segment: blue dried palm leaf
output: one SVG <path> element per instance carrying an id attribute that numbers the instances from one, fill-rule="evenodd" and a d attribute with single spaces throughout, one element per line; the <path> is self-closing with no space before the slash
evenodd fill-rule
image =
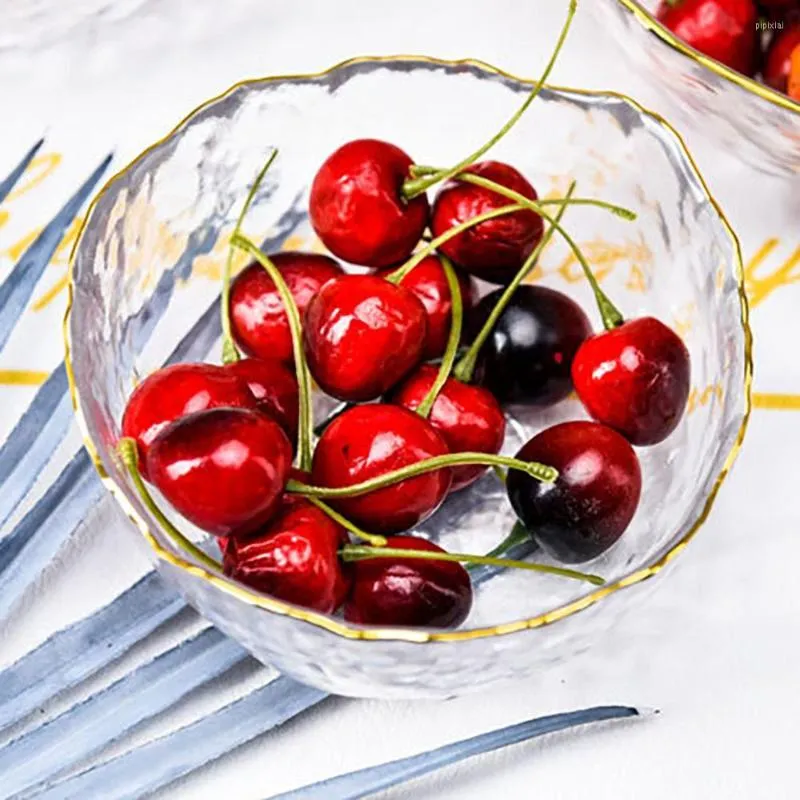
<path id="1" fill-rule="evenodd" d="M 0 181 L 0 204 L 4 201 L 22 176 L 44 143 L 44 139 L 40 139 L 31 148 L 17 165 L 12 170 L 7 177 Z"/>

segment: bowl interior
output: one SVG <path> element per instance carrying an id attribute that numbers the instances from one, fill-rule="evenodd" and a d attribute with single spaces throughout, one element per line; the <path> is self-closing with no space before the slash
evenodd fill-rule
<path id="1" fill-rule="evenodd" d="M 317 167 L 329 153 L 349 138 L 377 137 L 397 143 L 422 163 L 449 164 L 487 138 L 515 109 L 530 86 L 482 65 L 409 59 L 352 61 L 320 76 L 250 81 L 204 106 L 110 182 L 95 204 L 75 255 L 68 337 L 79 417 L 109 483 L 129 513 L 151 536 L 172 577 L 203 611 L 224 627 L 237 604 L 255 613 L 281 612 L 283 625 L 315 625 L 336 633 L 356 628 L 244 591 L 231 596 L 230 583 L 222 577 L 212 583 L 171 540 L 140 502 L 115 453 L 123 408 L 135 382 L 168 360 L 219 359 L 219 282 L 230 234 L 251 181 L 273 146 L 280 152 L 243 228 L 269 250 L 319 247 L 306 216 L 308 188 Z M 685 539 L 705 513 L 707 502 L 728 462 L 743 426 L 749 371 L 738 245 L 694 169 L 678 137 L 664 123 L 621 96 L 547 89 L 491 156 L 512 163 L 532 181 L 541 196 L 562 196 L 570 180 L 577 180 L 577 195 L 596 197 L 631 208 L 640 216 L 631 223 L 596 208 L 576 207 L 567 212 L 564 222 L 585 250 L 605 288 L 627 316 L 654 314 L 681 332 L 691 353 L 693 386 L 689 410 L 677 431 L 663 445 L 639 451 L 645 480 L 642 502 L 631 528 L 614 548 L 585 567 L 610 582 L 634 582 Z M 511 571 L 482 584 L 464 630 L 490 632 L 498 626 L 538 617 L 597 596 L 586 583 Z M 422 531 L 453 549 L 478 553 L 493 547 L 509 530 L 514 518 L 498 480 L 489 474 L 472 489 L 454 495 Z M 532 279 L 570 294 L 600 324 L 580 269 L 561 241 L 551 243 Z M 544 413 L 514 409 L 506 449 L 510 454 L 534 432 L 556 421 L 584 417 L 578 402 L 570 400 Z M 281 664 L 281 645 L 271 641 L 257 654 Z M 214 549 L 207 539 L 192 530 L 198 541 Z"/>

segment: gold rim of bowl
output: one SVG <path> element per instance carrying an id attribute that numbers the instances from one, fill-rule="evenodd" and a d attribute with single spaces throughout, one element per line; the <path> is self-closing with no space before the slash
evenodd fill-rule
<path id="1" fill-rule="evenodd" d="M 71 398 L 86 449 L 105 486 L 150 545 L 159 559 L 200 579 L 248 604 L 303 621 L 347 639 L 395 641 L 416 643 L 465 641 L 509 634 L 550 624 L 579 612 L 622 589 L 635 585 L 657 574 L 681 552 L 707 519 L 720 488 L 741 449 L 751 409 L 752 359 L 752 340 L 747 299 L 744 289 L 744 271 L 739 241 L 730 224 L 710 191 L 682 137 L 664 118 L 623 94 L 611 91 L 597 91 L 550 86 L 553 90 L 593 97 L 612 97 L 627 103 L 639 112 L 654 119 L 676 139 L 700 186 L 721 220 L 733 246 L 744 343 L 744 409 L 740 429 L 698 517 L 681 539 L 655 562 L 617 581 L 556 609 L 528 618 L 490 627 L 442 632 L 408 628 L 360 628 L 314 611 L 298 607 L 259 593 L 170 552 L 159 543 L 121 489 L 108 475 L 90 437 L 76 389 L 72 364 L 69 321 L 73 303 L 75 257 L 96 205 L 116 180 L 153 151 L 160 147 L 196 114 L 242 87 L 265 82 L 318 79 L 338 70 L 363 63 L 415 62 L 448 67 L 469 66 L 519 83 L 532 85 L 533 81 L 521 78 L 481 61 L 472 59 L 447 60 L 424 56 L 397 56 L 354 57 L 318 73 L 275 76 L 242 80 L 194 109 L 166 135 L 154 143 L 108 180 L 92 201 L 69 259 L 68 303 L 64 321 L 65 361 Z"/>
<path id="2" fill-rule="evenodd" d="M 786 95 L 747 76 L 698 51 L 679 38 L 655 18 L 652 13 L 641 6 L 637 0 L 617 0 L 645 29 L 650 31 L 669 46 L 686 56 L 692 61 L 705 67 L 715 74 L 754 94 L 772 104 L 796 113 L 800 113 L 800 104 Z"/>

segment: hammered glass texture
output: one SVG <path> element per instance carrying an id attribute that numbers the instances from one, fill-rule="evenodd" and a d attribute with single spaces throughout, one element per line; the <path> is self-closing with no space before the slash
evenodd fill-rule
<path id="1" fill-rule="evenodd" d="M 616 39 L 616 51 L 629 60 L 631 69 L 640 74 L 648 83 L 659 87 L 670 101 L 670 112 L 688 130 L 695 131 L 719 148 L 725 148 L 761 172 L 797 179 L 800 174 L 800 103 L 789 109 L 759 95 L 757 90 L 777 99 L 778 93 L 763 86 L 742 86 L 726 75 L 719 74 L 653 33 L 653 29 L 665 30 L 652 16 L 658 6 L 658 0 L 629 0 L 643 15 L 639 19 L 628 5 L 628 0 L 593 0 L 586 5 L 595 13 L 599 22 L 611 30 Z"/>
<path id="2" fill-rule="evenodd" d="M 74 260 L 74 301 L 68 325 L 80 418 L 120 501 L 146 524 L 163 550 L 185 558 L 143 507 L 114 454 L 124 404 L 136 380 L 154 370 L 217 297 L 226 244 L 249 184 L 273 144 L 281 151 L 244 227 L 253 238 L 313 242 L 305 212 L 308 187 L 317 166 L 340 144 L 351 138 L 378 137 L 398 143 L 422 163 L 446 164 L 486 139 L 520 102 L 528 86 L 477 65 L 454 65 L 413 59 L 350 63 L 319 77 L 248 82 L 193 114 L 179 129 L 120 174 L 98 198 Z M 746 407 L 745 338 L 737 272 L 736 244 L 701 185 L 677 138 L 658 120 L 621 97 L 546 90 L 493 155 L 513 163 L 535 183 L 541 195 L 563 194 L 570 179 L 578 182 L 578 195 L 599 197 L 637 210 L 640 218 L 632 224 L 595 208 L 569 209 L 564 221 L 598 266 L 605 287 L 629 316 L 651 312 L 681 329 L 692 356 L 694 398 L 690 412 L 673 436 L 660 446 L 640 451 L 645 483 L 640 511 L 621 542 L 586 568 L 614 581 L 652 564 L 678 543 L 697 521 L 737 437 Z M 194 571 L 153 554 L 156 567 L 205 615 L 262 660 L 302 681 L 335 693 L 377 697 L 449 696 L 534 672 L 587 646 L 635 602 L 639 591 L 627 589 L 552 625 L 468 640 L 424 642 L 422 632 L 401 632 L 396 640 L 359 640 L 257 605 Z M 531 618 L 591 594 L 588 584 L 516 571 L 501 575 L 481 586 L 465 629 L 485 628 Z M 423 530 L 453 549 L 479 553 L 498 543 L 514 520 L 498 481 L 488 475 L 472 489 L 455 495 Z M 585 282 L 561 242 L 544 254 L 538 279 L 575 297 L 598 323 Z M 512 454 L 529 435 L 554 421 L 583 416 L 578 404 L 571 400 L 546 413 L 514 412 L 505 449 Z M 208 357 L 218 358 L 217 340 Z"/>

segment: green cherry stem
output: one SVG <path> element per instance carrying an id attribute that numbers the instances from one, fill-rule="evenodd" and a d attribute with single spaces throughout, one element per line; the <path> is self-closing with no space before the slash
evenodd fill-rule
<path id="1" fill-rule="evenodd" d="M 472 378 L 480 351 L 515 292 L 533 268 L 542 252 L 549 243 L 567 207 L 564 203 L 556 214 L 555 221 L 550 227 L 509 284 L 493 308 L 489 316 L 467 351 L 455 369 L 455 377 L 462 382 L 469 383 Z M 568 201 L 575 189 L 576 182 L 572 182 L 565 197 Z"/>
<path id="2" fill-rule="evenodd" d="M 363 530 L 315 496 L 305 496 L 309 502 L 317 507 L 333 520 L 357 537 L 367 542 L 374 547 L 382 547 L 386 545 L 387 541 L 385 537 L 369 533 Z"/>
<path id="3" fill-rule="evenodd" d="M 543 73 L 520 107 L 499 131 L 477 150 L 452 167 L 435 173 L 410 179 L 405 182 L 402 188 L 402 194 L 408 200 L 412 199 L 425 191 L 436 183 L 449 179 L 476 161 L 504 137 L 507 132 L 514 126 L 541 91 L 553 68 L 565 41 L 577 8 L 577 0 L 570 0 L 568 13 L 555 48 Z"/>
<path id="4" fill-rule="evenodd" d="M 231 238 L 234 245 L 251 255 L 265 270 L 273 281 L 281 297 L 287 316 L 292 338 L 293 353 L 299 390 L 299 415 L 298 438 L 299 468 L 305 471 L 310 471 L 312 458 L 311 437 L 313 426 L 311 395 L 311 380 L 303 349 L 300 315 L 293 297 L 281 273 L 271 260 L 251 241 L 239 233 Z"/>
<path id="5" fill-rule="evenodd" d="M 604 326 L 608 331 L 617 327 L 625 321 L 623 316 L 600 287 L 584 255 L 574 240 L 560 224 L 556 219 L 543 209 L 540 203 L 529 200 L 517 192 L 493 181 L 484 178 L 470 173 L 464 173 L 456 177 L 458 180 L 487 188 L 504 197 L 523 205 L 528 209 L 537 213 L 550 223 L 560 234 L 572 251 L 582 268 L 587 279 L 591 285 Z"/>
<path id="6" fill-rule="evenodd" d="M 407 262 L 388 275 L 386 279 L 395 284 L 399 284 L 416 266 L 428 256 L 435 252 L 440 246 L 461 233 L 483 222 L 527 208 L 526 204 L 516 203 L 498 208 L 477 216 L 449 229 L 439 236 L 433 239 L 424 247 L 412 255 Z"/>
<path id="7" fill-rule="evenodd" d="M 278 149 L 273 149 L 270 155 L 258 174 L 248 193 L 238 218 L 231 238 L 231 242 L 223 273 L 223 277 L 221 297 L 222 359 L 224 364 L 229 364 L 240 360 L 240 355 L 232 336 L 230 316 L 230 289 L 234 251 L 233 238 L 239 235 L 241 227 L 257 191 L 278 153 Z"/>
<path id="8" fill-rule="evenodd" d="M 345 563 L 383 557 L 393 558 L 429 560 L 493 566 L 519 569 L 544 573 L 586 582 L 599 586 L 606 582 L 602 577 L 552 565 L 486 556 L 458 553 L 452 553 L 389 547 L 376 548 L 358 545 L 346 545 L 340 551 L 340 556 Z"/>
<path id="9" fill-rule="evenodd" d="M 432 457 L 353 485 L 341 487 L 325 487 L 309 485 L 295 480 L 288 480 L 286 491 L 306 496 L 313 496 L 321 498 L 342 498 L 362 495 L 438 469 L 468 465 L 502 466 L 519 470 L 542 482 L 552 483 L 558 478 L 558 471 L 552 467 L 535 462 L 527 462 L 506 456 L 472 452 L 465 452 Z"/>
<path id="10" fill-rule="evenodd" d="M 424 418 L 428 417 L 439 394 L 449 378 L 455 362 L 459 346 L 463 321 L 463 305 L 459 282 L 451 262 L 445 255 L 439 256 L 451 296 L 451 324 L 445 352 L 435 380 L 428 392 L 417 409 L 417 413 Z"/>
<path id="11" fill-rule="evenodd" d="M 139 471 L 137 447 L 135 439 L 125 437 L 118 442 L 118 453 L 130 476 L 142 501 L 161 526 L 175 542 L 178 546 L 205 566 L 215 571 L 220 571 L 220 565 L 205 553 L 181 533 L 162 512 L 158 507 L 146 487 Z"/>
<path id="12" fill-rule="evenodd" d="M 497 557 L 501 556 L 515 546 L 527 542 L 531 542 L 531 537 L 526 527 L 518 520 L 504 539 L 490 551 L 486 555 L 489 557 Z"/>

